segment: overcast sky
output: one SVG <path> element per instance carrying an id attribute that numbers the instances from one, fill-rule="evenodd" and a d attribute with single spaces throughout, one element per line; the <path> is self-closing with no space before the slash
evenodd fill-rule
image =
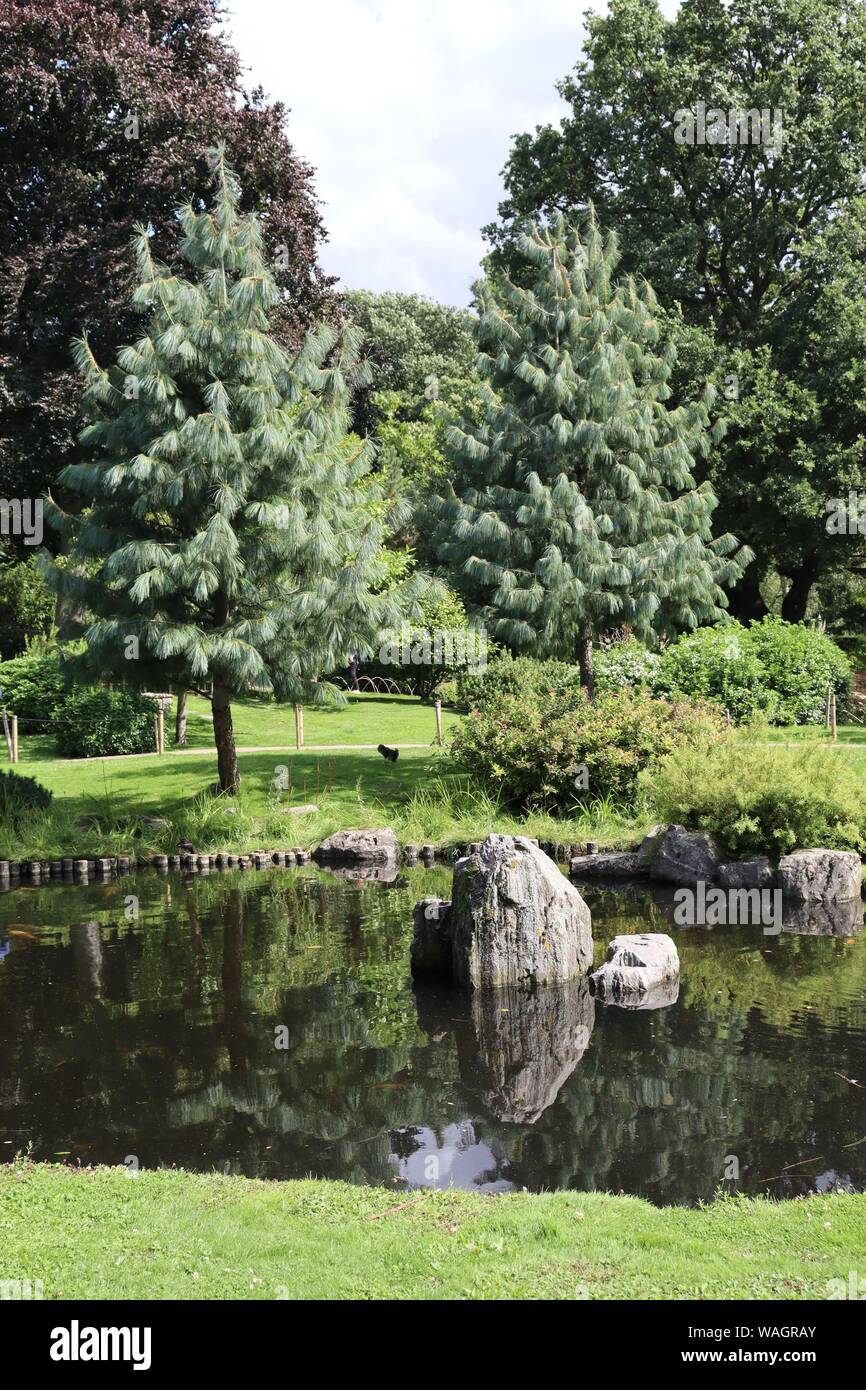
<path id="1" fill-rule="evenodd" d="M 313 6 L 294 0 L 227 0 L 230 31 L 246 65 L 248 86 L 261 83 L 270 97 L 282 99 L 291 109 L 290 134 L 299 153 L 314 165 L 330 239 L 320 259 L 346 288 L 393 289 L 427 294 L 452 304 L 466 304 L 484 250 L 479 228 L 494 217 L 502 191 L 500 173 L 508 153 L 511 135 L 557 119 L 565 109 L 553 86 L 578 60 L 585 33 L 581 17 L 587 8 L 604 11 L 604 0 L 322 0 Z M 675 0 L 662 0 L 666 14 L 675 10 Z"/>

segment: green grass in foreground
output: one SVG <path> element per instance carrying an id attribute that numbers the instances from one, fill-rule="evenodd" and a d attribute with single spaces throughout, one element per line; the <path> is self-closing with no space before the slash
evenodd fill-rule
<path id="1" fill-rule="evenodd" d="M 866 1196 L 832 1195 L 785 1202 L 725 1198 L 702 1209 L 655 1208 L 642 1200 L 596 1193 L 508 1194 L 495 1197 L 457 1191 L 407 1193 L 312 1180 L 280 1183 L 169 1171 L 128 1173 L 122 1168 L 75 1169 L 18 1162 L 0 1170 L 0 1279 L 42 1279 L 46 1298 L 295 1299 L 795 1299 L 826 1298 L 829 1279 L 845 1279 L 866 1260 Z"/>

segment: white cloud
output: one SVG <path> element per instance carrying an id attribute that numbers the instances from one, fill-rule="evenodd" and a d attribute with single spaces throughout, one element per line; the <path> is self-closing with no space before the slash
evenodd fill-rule
<path id="1" fill-rule="evenodd" d="M 513 134 L 558 118 L 565 110 L 553 87 L 578 59 L 585 34 L 576 0 L 380 0 L 327 0 L 315 7 L 274 0 L 230 0 L 229 29 L 249 71 L 246 78 L 291 107 L 290 134 L 299 152 L 314 165 L 330 238 L 321 261 L 345 286 L 418 291 L 451 303 L 466 303 L 483 249 L 480 226 L 494 217 L 502 191 L 500 175 Z"/>

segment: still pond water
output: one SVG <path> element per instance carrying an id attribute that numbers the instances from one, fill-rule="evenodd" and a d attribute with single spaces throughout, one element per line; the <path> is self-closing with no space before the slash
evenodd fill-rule
<path id="1" fill-rule="evenodd" d="M 439 1184 L 486 1190 L 573 1188 L 633 1192 L 660 1203 L 693 1203 L 723 1188 L 790 1196 L 813 1189 L 866 1190 L 866 931 L 809 935 L 808 922 L 772 938 L 757 928 L 674 928 L 670 893 L 587 890 L 598 957 L 617 931 L 670 931 L 677 941 L 682 969 L 679 1000 L 665 1009 L 632 1011 L 594 1001 L 583 982 L 559 991 L 472 1001 L 458 991 L 413 987 L 408 968 L 413 902 L 429 893 L 448 897 L 450 870 L 409 870 L 392 884 L 351 882 L 315 868 L 189 878 L 144 873 L 105 885 L 17 888 L 0 896 L 0 1160 L 28 1147 L 37 1160 L 165 1166 L 281 1178 L 316 1176 L 405 1187 Z"/>

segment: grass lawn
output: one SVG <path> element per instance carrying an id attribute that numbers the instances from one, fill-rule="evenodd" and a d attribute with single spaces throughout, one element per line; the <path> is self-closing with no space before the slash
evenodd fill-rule
<path id="1" fill-rule="evenodd" d="M 390 824 L 404 843 L 447 843 L 520 830 L 539 838 L 569 843 L 594 838 L 603 846 L 628 846 L 641 838 L 654 816 L 592 805 L 574 819 L 509 815 L 482 789 L 449 775 L 447 761 L 436 747 L 434 707 L 409 696 L 352 696 L 344 709 L 305 709 L 305 743 L 323 745 L 320 749 L 295 750 L 293 708 L 255 699 L 235 702 L 236 742 L 251 749 L 239 754 L 243 793 L 238 799 L 207 796 L 216 779 L 216 761 L 206 701 L 191 699 L 189 751 L 106 759 L 57 759 L 48 736 L 22 739 L 20 772 L 32 775 L 55 794 L 50 814 L 26 823 L 16 835 L 8 826 L 0 837 L 0 858 L 24 858 L 175 849 L 187 837 L 202 851 L 314 845 L 338 829 Z M 858 726 L 844 726 L 833 749 L 851 766 L 866 773 L 866 747 L 851 747 L 864 736 Z M 824 742 L 822 728 L 775 729 L 759 736 L 775 742 Z M 170 828 L 143 831 L 118 823 L 149 815 L 169 818 Z M 403 746 L 397 763 L 386 762 L 374 749 L 379 742 Z M 286 807 L 314 802 L 317 812 L 290 818 Z M 443 720 L 446 736 L 462 716 L 445 710 Z M 280 767 L 289 784 L 277 797 L 274 785 Z M 84 830 L 79 822 L 83 816 L 99 817 L 99 824 Z"/>
<path id="2" fill-rule="evenodd" d="M 321 750 L 296 751 L 293 708 L 256 700 L 238 701 L 233 707 L 238 747 L 280 750 L 240 752 L 242 794 L 238 799 L 206 796 L 216 779 L 216 758 L 205 700 L 191 700 L 188 751 L 101 759 L 57 759 L 49 735 L 22 739 L 20 770 L 50 789 L 55 797 L 50 813 L 0 837 L 0 857 L 21 858 L 114 853 L 136 847 L 141 851 L 172 850 L 187 836 L 201 851 L 316 844 L 337 829 L 391 824 L 404 843 L 445 843 L 519 829 L 542 838 L 566 841 L 593 835 L 605 842 L 630 842 L 642 829 L 625 818 L 599 820 L 590 813 L 575 821 L 507 815 L 483 792 L 449 775 L 435 742 L 435 709 L 412 697 L 355 695 L 342 710 L 305 708 L 305 744 L 322 744 Z M 117 828 L 119 822 L 150 815 L 167 818 L 173 823 L 168 830 Z M 403 745 L 396 764 L 382 758 L 373 745 Z M 300 817 L 287 816 L 287 806 L 308 803 L 318 806 L 318 812 Z M 274 783 L 278 768 L 287 768 L 288 788 L 275 797 Z M 462 716 L 443 710 L 445 735 Z M 84 830 L 77 822 L 84 816 L 99 817 L 99 825 Z"/>
<path id="3" fill-rule="evenodd" d="M 0 1170 L 0 1279 L 41 1279 L 46 1299 L 526 1299 L 821 1299 L 830 1279 L 844 1280 L 866 1260 L 866 1196 L 832 1195 L 782 1202 L 726 1198 L 702 1209 L 656 1208 L 639 1199 L 595 1193 L 509 1194 L 494 1196 L 454 1191 L 404 1192 L 311 1180 L 281 1183 L 169 1171 L 142 1172 L 131 1178 L 124 1168 L 75 1169 L 18 1162 Z"/>
<path id="4" fill-rule="evenodd" d="M 338 708 L 306 706 L 304 710 L 304 745 L 416 744 L 431 747 L 436 743 L 435 707 L 411 696 L 379 696 L 359 694 L 350 696 L 346 705 Z M 260 699 L 246 699 L 233 702 L 233 720 L 236 742 L 239 747 L 282 747 L 295 749 L 294 707 Z M 193 696 L 188 701 L 187 748 L 208 751 L 215 757 L 212 719 L 208 700 Z M 31 735 L 20 739 L 20 762 L 43 762 L 53 760 L 53 741 L 50 735 Z M 166 715 L 166 756 L 173 756 L 174 715 L 170 710 Z M 443 709 L 443 729 L 446 734 L 462 716 Z"/>

